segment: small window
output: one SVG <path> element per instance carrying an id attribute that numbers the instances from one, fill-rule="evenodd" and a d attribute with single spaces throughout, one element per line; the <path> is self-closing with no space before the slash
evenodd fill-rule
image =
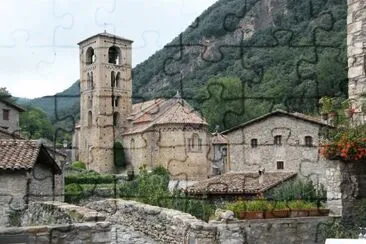
<path id="1" fill-rule="evenodd" d="M 111 87 L 115 87 L 115 74 L 113 70 L 111 73 Z"/>
<path id="2" fill-rule="evenodd" d="M 91 128 L 92 126 L 92 113 L 90 110 L 88 113 L 88 127 Z"/>
<path id="3" fill-rule="evenodd" d="M 305 146 L 309 147 L 313 146 L 313 140 L 311 136 L 305 136 Z"/>
<path id="4" fill-rule="evenodd" d="M 282 161 L 277 161 L 277 169 L 279 170 L 283 170 L 284 168 L 284 162 Z"/>
<path id="5" fill-rule="evenodd" d="M 191 138 L 188 138 L 188 151 L 195 152 L 200 152 L 202 149 L 202 140 L 199 136 L 198 134 L 193 134 Z"/>
<path id="6" fill-rule="evenodd" d="M 277 145 L 282 145 L 282 136 L 278 135 L 274 137 L 274 144 Z"/>
<path id="7" fill-rule="evenodd" d="M 258 142 L 257 139 L 251 139 L 251 146 L 252 148 L 256 148 L 258 146 Z"/>
<path id="8" fill-rule="evenodd" d="M 132 138 L 130 142 L 130 149 L 133 150 L 135 149 L 135 140 Z"/>
<path id="9" fill-rule="evenodd" d="M 3 120 L 9 120 L 9 118 L 10 110 L 8 109 L 3 109 Z"/>

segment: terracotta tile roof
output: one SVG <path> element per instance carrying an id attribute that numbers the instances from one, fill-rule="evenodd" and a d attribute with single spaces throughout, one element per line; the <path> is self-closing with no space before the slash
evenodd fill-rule
<path id="1" fill-rule="evenodd" d="M 260 174 L 256 173 L 231 172 L 221 175 L 205 180 L 199 182 L 187 188 L 186 192 L 190 194 L 254 194 L 261 193 L 266 191 L 270 189 L 284 181 L 288 180 L 297 175 L 293 172 L 266 172 L 263 176 L 263 182 L 261 185 L 259 182 L 259 175 Z"/>
<path id="2" fill-rule="evenodd" d="M 11 132 L 7 130 L 0 127 L 0 139 L 26 139 L 20 135 L 18 131 L 14 132 Z"/>
<path id="3" fill-rule="evenodd" d="M 216 132 L 212 134 L 212 140 L 211 138 L 212 144 L 227 144 L 228 142 L 227 138 L 226 136 L 221 134 L 221 133 Z"/>
<path id="4" fill-rule="evenodd" d="M 10 140 L 2 139 L 0 142 L 0 169 L 31 169 L 37 158 L 40 150 L 40 146 L 37 141 L 33 140 Z"/>
<path id="5" fill-rule="evenodd" d="M 24 140 L 4 139 L 0 139 L 0 169 L 8 169 L 15 170 L 26 169 L 24 170 L 32 169 L 37 160 L 39 155 L 41 151 L 43 151 L 48 154 L 49 158 L 57 172 L 61 172 L 60 168 L 57 165 L 47 152 L 47 151 L 42 145 L 42 144 L 35 140 Z"/>
<path id="6" fill-rule="evenodd" d="M 208 126 L 207 122 L 184 100 L 178 97 L 175 97 L 168 100 L 161 99 L 157 99 L 136 104 L 134 104 L 132 108 L 132 112 L 128 118 L 130 125 L 123 134 L 131 134 L 143 132 L 153 128 L 154 125 L 165 124 L 190 124 Z"/>
<path id="7" fill-rule="evenodd" d="M 290 113 L 286 111 L 278 109 L 274 111 L 261 116 L 241 124 L 237 126 L 235 126 L 229 129 L 222 132 L 224 134 L 235 130 L 252 124 L 268 118 L 269 117 L 278 115 L 282 115 L 302 120 L 308 122 L 317 124 L 321 126 L 334 127 L 323 122 L 321 120 L 311 116 L 302 114 L 297 112 L 295 113 Z"/>

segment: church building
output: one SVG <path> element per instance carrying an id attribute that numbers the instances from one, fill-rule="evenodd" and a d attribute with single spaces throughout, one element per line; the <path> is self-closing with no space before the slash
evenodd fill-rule
<path id="1" fill-rule="evenodd" d="M 204 118 L 191 107 L 179 94 L 170 99 L 156 99 L 132 105 L 132 41 L 127 39 L 104 32 L 88 38 L 78 43 L 80 50 L 80 121 L 75 130 L 73 144 L 76 149 L 75 158 L 85 163 L 87 168 L 102 173 L 115 173 L 120 171 L 115 167 L 113 147 L 115 142 L 119 142 L 123 144 L 126 162 L 135 169 L 136 173 L 143 164 L 149 169 L 161 165 L 168 169 L 173 178 L 192 180 L 207 178 L 211 171 L 210 163 L 207 156 L 209 152 L 210 136 L 207 123 Z"/>

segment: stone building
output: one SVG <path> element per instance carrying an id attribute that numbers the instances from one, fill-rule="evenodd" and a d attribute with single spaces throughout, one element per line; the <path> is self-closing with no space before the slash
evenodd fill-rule
<path id="1" fill-rule="evenodd" d="M 348 93 L 352 108 L 355 109 L 355 114 L 353 120 L 354 124 L 366 124 L 366 68 L 366 58 L 365 60 L 366 52 L 365 45 L 366 39 L 366 19 L 365 14 L 366 2 L 362 0 L 348 0 L 347 32 L 348 60 Z"/>
<path id="2" fill-rule="evenodd" d="M 322 132 L 328 125 L 310 117 L 297 113 L 289 113 L 281 110 L 277 110 L 269 113 L 223 132 L 222 133 L 227 137 L 229 156 L 227 168 L 231 171 L 241 172 L 257 172 L 263 169 L 267 172 L 297 172 L 299 177 L 306 177 L 310 176 L 314 183 L 323 183 L 324 180 L 325 164 L 319 154 L 319 145 Z"/>
<path id="3" fill-rule="evenodd" d="M 86 163 L 87 168 L 100 172 L 118 172 L 114 165 L 114 158 L 113 147 L 115 142 L 121 142 L 124 147 L 127 162 L 137 171 L 140 166 L 146 165 L 148 169 L 161 164 L 168 169 L 170 173 L 176 177 L 187 179 L 207 178 L 210 173 L 210 168 L 207 155 L 209 141 L 208 126 L 204 119 L 197 113 L 179 95 L 167 100 L 161 98 L 132 105 L 131 48 L 132 41 L 106 33 L 99 33 L 79 43 L 80 51 L 80 122 L 75 128 L 73 143 L 77 150 L 73 152 L 75 159 Z"/>
<path id="4" fill-rule="evenodd" d="M 5 226 L 8 222 L 8 217 L 9 213 L 15 210 L 22 210 L 26 204 L 32 201 L 57 200 L 62 200 L 63 190 L 62 171 L 49 154 L 46 148 L 41 144 L 36 141 L 28 140 L 1 139 L 0 144 L 0 226 Z"/>
<path id="5" fill-rule="evenodd" d="M 1 112 L 0 119 L 0 128 L 10 133 L 19 134 L 20 125 L 19 124 L 19 116 L 20 112 L 22 112 L 25 110 L 23 108 L 5 99 L 0 99 L 0 114 Z M 0 131 L 0 135 L 3 134 Z"/>
<path id="6" fill-rule="evenodd" d="M 229 171 L 228 168 L 228 160 L 227 162 L 228 157 L 230 157 L 228 154 L 227 146 L 228 142 L 226 136 L 220 133 L 216 132 L 212 134 L 211 141 L 211 147 L 212 153 L 209 155 L 212 155 L 212 158 L 210 158 L 212 170 L 212 175 L 218 175 L 223 174 Z"/>

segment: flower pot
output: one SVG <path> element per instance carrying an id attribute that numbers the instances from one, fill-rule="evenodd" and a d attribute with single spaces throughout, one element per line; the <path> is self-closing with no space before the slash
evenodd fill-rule
<path id="1" fill-rule="evenodd" d="M 320 216 L 321 215 L 320 210 L 321 209 L 315 208 L 311 209 L 308 209 L 308 216 Z"/>
<path id="2" fill-rule="evenodd" d="M 289 217 L 290 211 L 291 210 L 285 209 L 281 209 L 279 210 L 273 210 L 272 213 L 275 218 L 285 218 Z"/>
<path id="3" fill-rule="evenodd" d="M 240 211 L 239 214 L 239 219 L 245 219 L 246 212 L 244 211 Z"/>
<path id="4" fill-rule="evenodd" d="M 330 211 L 329 209 L 320 208 L 318 209 L 320 216 L 328 216 Z"/>
<path id="5" fill-rule="evenodd" d="M 263 215 L 263 211 L 247 211 L 249 212 L 245 212 L 245 219 L 263 219 L 264 213 Z"/>
<path id="6" fill-rule="evenodd" d="M 273 214 L 273 210 L 269 211 L 265 211 L 264 214 L 264 218 L 266 219 L 275 218 L 277 217 Z"/>
<path id="7" fill-rule="evenodd" d="M 291 209 L 290 213 L 290 217 L 307 217 L 309 214 L 308 210 L 302 209 Z"/>

